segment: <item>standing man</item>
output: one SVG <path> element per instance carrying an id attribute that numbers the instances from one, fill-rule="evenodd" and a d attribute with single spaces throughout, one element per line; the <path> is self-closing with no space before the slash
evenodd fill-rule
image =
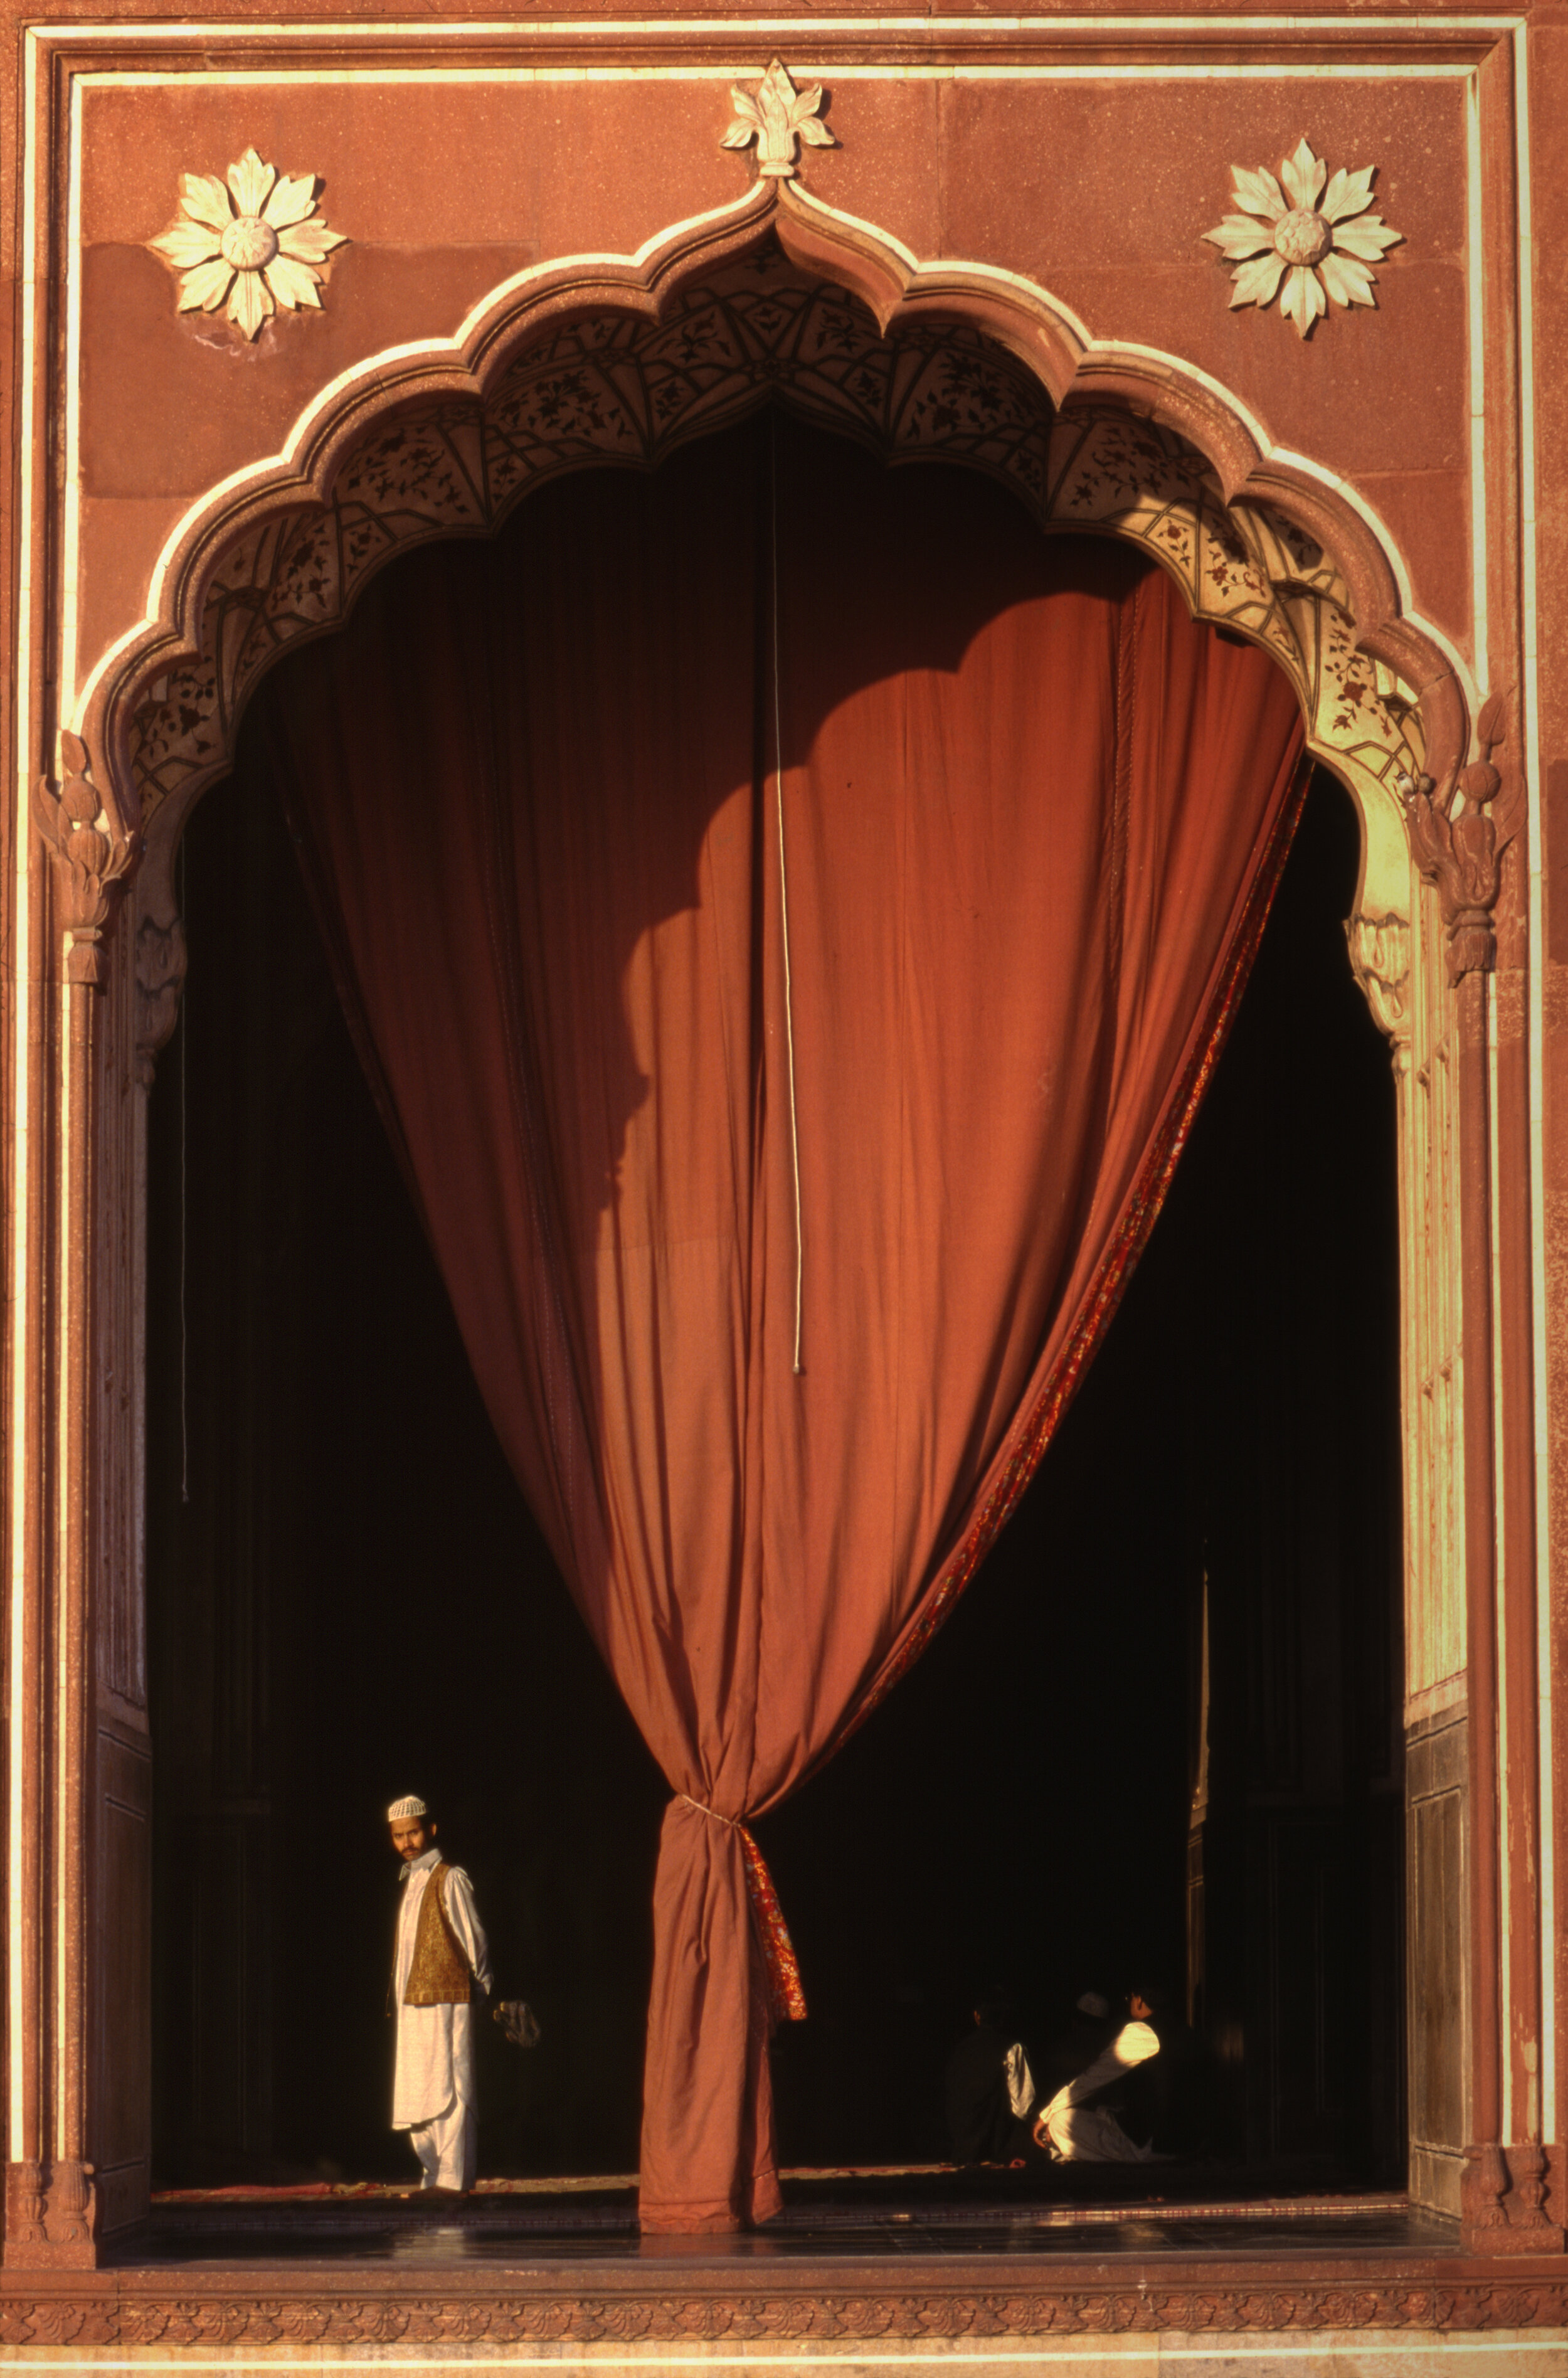
<path id="1" fill-rule="evenodd" d="M 387 1812 L 392 1847 L 402 1860 L 403 1896 L 399 1915 L 389 2012 L 397 2014 L 397 2036 L 392 2128 L 409 2131 L 423 2170 L 422 2190 L 466 2194 L 475 2184 L 477 2150 L 472 2026 L 473 1990 L 487 1998 L 492 1985 L 487 1943 L 475 1909 L 472 1884 L 464 1869 L 446 1864 L 436 1844 L 437 1826 L 423 1799 L 412 1795 L 395 1801 Z"/>

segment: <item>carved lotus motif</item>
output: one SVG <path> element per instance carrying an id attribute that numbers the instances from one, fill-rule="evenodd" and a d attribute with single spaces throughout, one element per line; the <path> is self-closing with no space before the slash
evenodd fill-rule
<path id="1" fill-rule="evenodd" d="M 1404 236 L 1364 210 L 1371 205 L 1373 166 L 1351 174 L 1341 168 L 1331 178 L 1303 137 L 1291 157 L 1282 161 L 1279 181 L 1267 171 L 1233 166 L 1233 200 L 1239 210 L 1203 236 L 1237 263 L 1231 307 L 1254 304 L 1266 308 L 1279 294 L 1282 312 L 1304 339 L 1332 300 L 1341 306 L 1374 306 L 1372 263 L 1382 263 L 1386 249 Z"/>
<path id="2" fill-rule="evenodd" d="M 820 84 L 797 91 L 782 60 L 774 56 L 754 92 L 739 83 L 730 87 L 735 118 L 722 138 L 721 147 L 744 150 L 754 138 L 758 146 L 759 177 L 787 179 L 796 176 L 798 142 L 819 147 L 837 146 L 833 136 L 819 115 L 824 95 Z"/>
<path id="3" fill-rule="evenodd" d="M 150 246 L 181 275 L 178 309 L 214 312 L 227 299 L 227 316 L 251 342 L 275 308 L 320 307 L 320 266 L 345 238 L 316 216 L 316 175 L 281 174 L 251 148 L 228 170 L 227 186 L 214 174 L 182 174 L 180 185 L 182 216 Z"/>

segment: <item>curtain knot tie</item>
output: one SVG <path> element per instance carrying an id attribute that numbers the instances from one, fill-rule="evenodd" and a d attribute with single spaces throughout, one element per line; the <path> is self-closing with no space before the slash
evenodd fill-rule
<path id="1" fill-rule="evenodd" d="M 681 1791 L 676 1798 L 700 1815 L 734 1830 L 739 1838 L 753 1928 L 766 1974 L 771 2015 L 773 2022 L 806 2019 L 808 2009 L 796 1958 L 770 1869 L 755 1839 L 742 1819 L 727 1817 Z"/>
<path id="2" fill-rule="evenodd" d="M 688 1794 L 682 1792 L 676 1796 L 678 1800 L 700 1814 L 714 1821 L 731 1826 L 740 1831 L 746 1831 L 740 1820 L 724 1816 L 712 1808 L 696 1800 Z"/>

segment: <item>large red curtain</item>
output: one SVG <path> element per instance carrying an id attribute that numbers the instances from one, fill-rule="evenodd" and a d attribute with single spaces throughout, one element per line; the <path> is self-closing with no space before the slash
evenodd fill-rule
<path id="1" fill-rule="evenodd" d="M 844 441 L 768 416 L 688 450 L 651 476 L 600 470 L 537 492 L 495 543 L 427 548 L 374 582 L 343 635 L 293 656 L 269 691 L 270 730 L 345 989 L 495 1425 L 592 1630 L 673 1790 L 658 1861 L 641 2162 L 643 2225 L 692 2230 L 763 2217 L 779 2204 L 767 2061 L 768 1986 L 791 1987 L 761 1863 L 739 1822 L 772 1808 L 829 1755 L 928 1636 L 1017 1496 L 1148 1226 L 1261 922 L 1292 813 L 1302 739 L 1289 687 L 1262 653 L 1192 624 L 1167 577 L 1114 542 L 1043 536 L 1004 490 L 945 465 L 890 470 Z"/>

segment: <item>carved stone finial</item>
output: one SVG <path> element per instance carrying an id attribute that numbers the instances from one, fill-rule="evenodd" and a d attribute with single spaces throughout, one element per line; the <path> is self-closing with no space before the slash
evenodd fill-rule
<path id="1" fill-rule="evenodd" d="M 1492 913 L 1502 881 L 1498 829 L 1488 811 L 1502 782 L 1490 757 L 1507 734 L 1505 698 L 1494 694 L 1484 703 L 1476 727 L 1482 759 L 1450 773 L 1440 788 L 1426 775 L 1400 782 L 1417 864 L 1423 876 L 1436 885 L 1449 936 L 1448 968 L 1451 984 L 1456 985 L 1466 973 L 1491 971 L 1496 957 Z M 1464 805 L 1455 814 L 1454 802 L 1461 796 Z"/>
<path id="2" fill-rule="evenodd" d="M 1374 306 L 1372 264 L 1382 262 L 1385 249 L 1404 237 L 1368 212 L 1375 167 L 1336 171 L 1332 179 L 1303 137 L 1292 155 L 1281 162 L 1279 179 L 1265 170 L 1232 166 L 1232 204 L 1239 210 L 1203 237 L 1237 263 L 1231 308 L 1252 304 L 1265 309 L 1281 291 L 1281 311 L 1304 340 L 1331 300 L 1342 306 Z"/>
<path id="3" fill-rule="evenodd" d="M 101 987 L 106 979 L 105 942 L 117 899 L 140 847 L 137 834 L 116 831 L 90 778 L 90 759 L 85 745 L 73 733 L 61 733 L 61 755 L 67 774 L 60 786 L 44 776 L 35 780 L 34 817 L 53 857 L 61 925 L 66 938 L 65 979 Z"/>
<path id="4" fill-rule="evenodd" d="M 187 967 L 187 949 L 182 923 L 177 918 L 165 924 L 151 917 L 144 917 L 138 927 L 135 956 L 137 992 L 136 1057 L 138 1081 L 150 1088 L 153 1080 L 156 1058 L 174 1032 Z"/>
<path id="5" fill-rule="evenodd" d="M 150 246 L 181 276 L 177 309 L 213 312 L 227 299 L 227 315 L 248 342 L 276 308 L 320 307 L 321 265 L 346 238 L 316 217 L 317 175 L 281 174 L 251 148 L 228 170 L 227 186 L 215 174 L 184 174 L 180 181 L 181 216 Z"/>
<path id="6" fill-rule="evenodd" d="M 1359 913 L 1347 922 L 1346 931 L 1352 972 L 1370 1005 L 1378 1027 L 1392 1042 L 1405 1039 L 1409 970 L 1409 927 L 1407 919 L 1392 913 L 1378 919 Z"/>
<path id="7" fill-rule="evenodd" d="M 740 84 L 730 86 L 735 119 L 722 137 L 721 147 L 740 150 L 755 139 L 758 147 L 758 170 L 760 178 L 792 179 L 797 173 L 798 143 L 822 148 L 839 145 L 819 114 L 824 95 L 820 83 L 797 92 L 781 59 L 775 55 L 754 91 Z"/>

